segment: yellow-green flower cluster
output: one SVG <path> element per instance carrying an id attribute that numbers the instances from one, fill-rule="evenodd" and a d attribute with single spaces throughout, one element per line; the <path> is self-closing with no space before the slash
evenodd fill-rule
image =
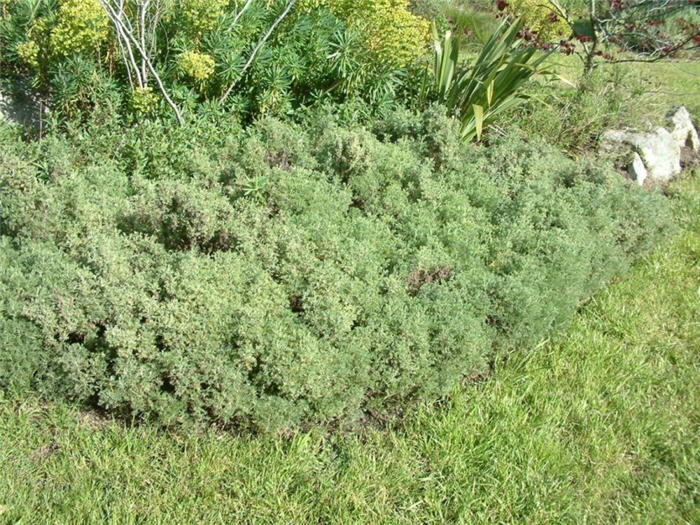
<path id="1" fill-rule="evenodd" d="M 547 2 L 540 0 L 511 0 L 510 4 L 508 9 L 514 14 L 522 19 L 523 23 L 528 28 L 543 42 L 553 42 L 569 36 L 571 30 L 567 22 L 554 11 L 548 7 Z"/>
<path id="2" fill-rule="evenodd" d="M 302 0 L 300 7 L 305 10 L 321 7 L 326 7 L 349 27 L 356 30 L 365 37 L 366 48 L 383 60 L 389 60 L 400 65 L 406 65 L 423 53 L 429 39 L 429 22 L 424 18 L 414 15 L 409 9 L 409 0 Z"/>
<path id="3" fill-rule="evenodd" d="M 66 56 L 87 51 L 94 51 L 107 40 L 109 33 L 109 21 L 98 0 L 62 0 L 58 12 L 57 23 L 51 34 L 50 41 L 51 50 L 55 55 Z"/>
<path id="4" fill-rule="evenodd" d="M 414 15 L 408 9 L 408 0 L 374 0 L 375 10 L 367 23 L 368 37 L 367 42 L 370 49 L 403 65 L 410 63 L 424 52 L 429 38 L 429 21 Z M 358 11 L 359 24 L 363 25 L 361 11 Z"/>
<path id="5" fill-rule="evenodd" d="M 30 40 L 18 45 L 16 49 L 17 54 L 19 57 L 25 64 L 33 69 L 39 69 L 39 55 L 40 49 L 38 44 L 32 40 Z"/>
<path id="6" fill-rule="evenodd" d="M 215 27 L 217 20 L 223 16 L 228 5 L 228 0 L 180 0 L 182 13 L 193 33 L 198 38 Z"/>
<path id="7" fill-rule="evenodd" d="M 300 0 L 297 5 L 299 10 L 306 12 L 316 8 L 323 7 L 327 6 L 329 2 L 326 0 Z"/>
<path id="8" fill-rule="evenodd" d="M 132 91 L 131 95 L 130 106 L 132 110 L 137 113 L 148 114 L 155 110 L 158 104 L 159 98 L 150 86 L 144 88 L 137 88 Z"/>
<path id="9" fill-rule="evenodd" d="M 202 84 L 214 74 L 216 65 L 214 59 L 209 55 L 192 51 L 186 51 L 179 56 L 179 65 L 184 72 L 197 83 Z"/>

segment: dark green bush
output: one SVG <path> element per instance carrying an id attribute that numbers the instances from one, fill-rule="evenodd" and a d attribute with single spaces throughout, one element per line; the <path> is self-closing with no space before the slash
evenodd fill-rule
<path id="1" fill-rule="evenodd" d="M 68 136 L 53 135 L 38 143 L 26 143 L 8 133 L 0 133 L 0 388 L 32 388 L 96 405 L 113 413 L 171 424 L 192 421 L 217 423 L 258 430 L 287 429 L 311 423 L 352 424 L 368 412 L 387 413 L 409 402 L 438 399 L 464 377 L 483 372 L 495 347 L 529 345 L 566 325 L 580 302 L 618 273 L 662 234 L 669 222 L 664 198 L 638 189 L 613 172 L 589 162 L 575 163 L 548 146 L 512 135 L 484 149 L 461 144 L 458 133 L 439 107 L 420 115 L 399 111 L 376 125 L 373 132 L 328 121 L 293 127 L 268 118 L 243 134 L 235 123 L 202 121 L 174 131 L 152 123 L 124 130 L 103 125 Z"/>

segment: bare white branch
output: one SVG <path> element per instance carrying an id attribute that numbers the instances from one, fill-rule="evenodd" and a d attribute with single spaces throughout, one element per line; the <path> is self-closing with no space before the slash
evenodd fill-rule
<path id="1" fill-rule="evenodd" d="M 155 80 L 161 93 L 174 112 L 180 125 L 184 122 L 180 110 L 169 95 L 159 75 L 154 66 L 151 58 L 145 47 L 134 34 L 133 26 L 131 22 L 125 14 L 123 9 L 119 10 L 112 5 L 111 0 L 99 0 L 101 5 L 107 16 L 113 25 L 118 38 L 122 38 L 124 46 L 127 49 L 134 71 L 141 75 L 143 71 L 139 72 L 139 67 L 134 58 L 134 49 L 138 52 L 146 69 Z M 140 87 L 146 87 L 143 78 Z M 141 0 L 140 6 L 142 4 L 151 0 Z"/>
<path id="2" fill-rule="evenodd" d="M 230 84 L 228 88 L 220 100 L 222 104 L 228 97 L 238 82 L 245 74 L 254 61 L 257 55 L 261 49 L 277 27 L 288 14 L 297 1 L 298 0 L 289 0 L 285 8 L 269 28 L 263 37 L 259 41 L 251 53 L 247 61 L 242 69 L 238 78 Z"/>

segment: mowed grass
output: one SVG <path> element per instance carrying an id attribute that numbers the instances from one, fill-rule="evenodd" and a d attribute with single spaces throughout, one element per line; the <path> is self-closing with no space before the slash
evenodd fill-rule
<path id="1" fill-rule="evenodd" d="M 698 523 L 700 478 L 699 378 L 700 323 L 700 182 L 696 173 L 671 187 L 680 232 L 667 244 L 640 262 L 625 279 L 607 288 L 585 307 L 564 336 L 510 356 L 499 356 L 493 377 L 458 389 L 442 407 L 426 407 L 407 418 L 401 429 L 368 431 L 363 435 L 324 436 L 314 432 L 287 439 L 240 437 L 218 432 L 169 432 L 104 420 L 63 404 L 43 404 L 35 399 L 0 399 L 0 523 L 436 523 Z"/>

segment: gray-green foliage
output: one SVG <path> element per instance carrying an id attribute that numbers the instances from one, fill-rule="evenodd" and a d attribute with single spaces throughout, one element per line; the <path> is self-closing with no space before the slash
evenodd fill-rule
<path id="1" fill-rule="evenodd" d="M 287 429 L 311 423 L 355 424 L 367 413 L 389 414 L 413 401 L 439 399 L 461 379 L 484 371 L 494 345 L 525 347 L 566 324 L 581 301 L 623 269 L 664 231 L 668 223 L 665 199 L 631 186 L 618 175 L 590 162 L 572 162 L 552 148 L 511 135 L 487 149 L 464 145 L 443 108 L 431 108 L 421 115 L 397 111 L 370 131 L 327 122 L 295 127 L 265 119 L 243 134 L 235 124 L 199 122 L 174 131 L 151 123 L 113 133 L 102 128 L 27 143 L 3 133 L 0 169 L 0 388 L 28 388 L 95 404 L 111 412 L 171 424 L 195 420 L 258 430 Z"/>

